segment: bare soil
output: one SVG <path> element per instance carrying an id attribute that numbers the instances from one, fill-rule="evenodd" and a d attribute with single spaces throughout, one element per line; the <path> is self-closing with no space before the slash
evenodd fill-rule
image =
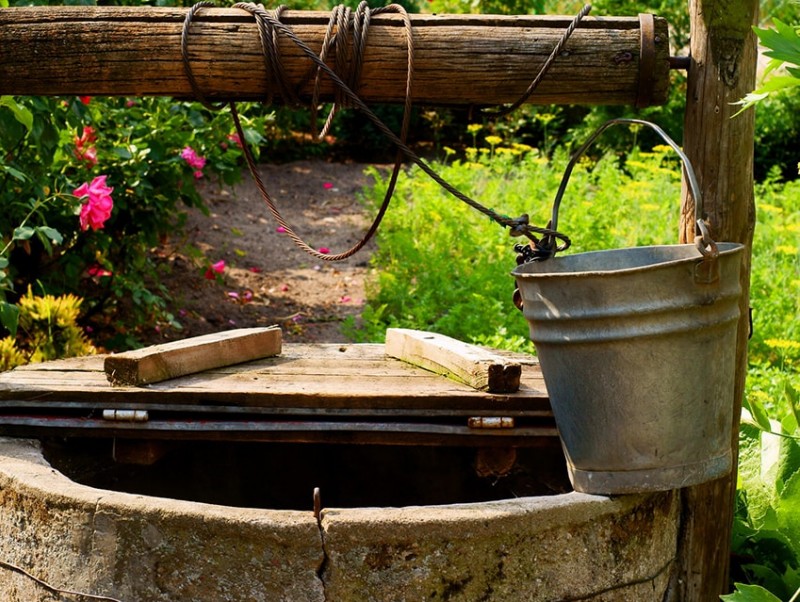
<path id="1" fill-rule="evenodd" d="M 163 279 L 172 300 L 171 309 L 183 328 L 159 327 L 148 335 L 145 342 L 151 344 L 235 328 L 280 324 L 285 342 L 347 342 L 340 328 L 347 317 L 360 317 L 365 298 L 364 283 L 374 242 L 346 261 L 330 262 L 317 259 L 296 247 L 287 234 L 280 232 L 249 173 L 244 173 L 242 182 L 234 187 L 222 187 L 210 182 L 203 183 L 202 192 L 210 214 L 191 209 L 184 233 L 169 240 L 158 252 L 169 267 L 169 275 Z M 314 249 L 327 248 L 332 254 L 344 251 L 360 240 L 372 219 L 359 199 L 359 192 L 372 181 L 365 173 L 366 164 L 300 161 L 281 165 L 261 165 L 260 174 L 268 191 L 286 220 Z M 205 277 L 209 264 L 225 261 L 225 270 L 216 280 Z"/>

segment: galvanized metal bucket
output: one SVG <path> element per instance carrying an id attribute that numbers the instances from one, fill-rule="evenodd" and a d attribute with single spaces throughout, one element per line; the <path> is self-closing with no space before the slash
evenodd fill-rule
<path id="1" fill-rule="evenodd" d="M 716 243 L 700 236 L 696 244 L 657 246 L 590 252 L 524 263 L 512 272 L 519 290 L 567 458 L 574 489 L 587 493 L 614 494 L 675 489 L 722 477 L 732 469 L 731 436 L 737 328 L 741 290 L 739 280 L 743 246 L 735 243 Z M 653 126 L 680 154 L 696 199 L 696 219 L 701 215 L 698 187 L 689 162 L 677 146 L 657 126 L 636 120 L 614 120 L 599 130 L 573 159 L 608 125 L 633 121 Z M 556 200 L 551 228 L 556 228 L 558 206 L 570 168 Z"/>

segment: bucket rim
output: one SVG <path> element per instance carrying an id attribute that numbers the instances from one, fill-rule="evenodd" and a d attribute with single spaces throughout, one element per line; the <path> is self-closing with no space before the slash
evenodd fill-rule
<path id="1" fill-rule="evenodd" d="M 587 251 L 579 253 L 560 255 L 538 262 L 529 262 L 518 265 L 509 273 L 516 278 L 530 278 L 551 277 L 557 275 L 582 276 L 606 276 L 637 272 L 646 272 L 691 261 L 703 260 L 703 256 L 697 249 L 695 244 L 685 244 L 654 245 Z M 669 259 L 648 264 L 613 269 L 598 269 L 571 271 L 544 271 L 534 272 L 524 271 L 527 266 L 536 266 L 544 268 L 551 262 L 564 263 L 572 258 L 615 253 L 618 254 L 626 251 L 639 250 L 668 250 L 670 249 L 691 249 L 696 251 L 696 256 L 691 256 Z M 732 242 L 718 242 L 717 246 L 719 251 L 719 256 L 736 254 L 745 248 L 744 244 Z"/>

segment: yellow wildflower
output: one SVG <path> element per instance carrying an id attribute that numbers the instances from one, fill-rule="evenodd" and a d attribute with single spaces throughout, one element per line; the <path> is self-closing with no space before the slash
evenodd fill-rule
<path id="1" fill-rule="evenodd" d="M 764 342 L 769 346 L 776 349 L 796 350 L 800 350 L 800 342 L 791 340 L 781 339 L 768 339 Z"/>

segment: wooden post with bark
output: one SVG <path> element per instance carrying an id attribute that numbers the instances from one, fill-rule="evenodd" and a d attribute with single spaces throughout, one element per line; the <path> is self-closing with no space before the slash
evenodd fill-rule
<path id="1" fill-rule="evenodd" d="M 733 104 L 754 88 L 758 46 L 751 26 L 757 22 L 758 0 L 691 0 L 691 65 L 689 69 L 683 147 L 695 169 L 703 196 L 703 207 L 712 227 L 713 240 L 742 243 L 746 246 L 740 278 L 742 289 L 738 335 L 732 447 L 737 458 L 739 422 L 747 365 L 747 342 L 749 331 L 749 288 L 752 242 L 755 221 L 753 173 L 754 112 L 750 110 L 733 118 L 739 106 Z M 680 564 L 677 583 L 677 600 L 689 602 L 715 602 L 727 588 L 731 533 L 737 475 L 734 462 L 734 471 L 725 478 L 683 490 L 684 517 L 678 556 Z M 680 242 L 691 242 L 694 237 L 694 202 L 684 184 Z"/>

